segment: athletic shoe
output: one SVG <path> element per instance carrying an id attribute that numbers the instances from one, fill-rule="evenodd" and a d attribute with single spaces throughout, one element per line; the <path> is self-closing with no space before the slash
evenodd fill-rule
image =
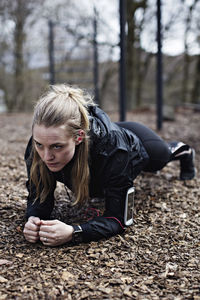
<path id="1" fill-rule="evenodd" d="M 195 154 L 195 150 L 193 149 L 191 149 L 191 153 L 187 154 L 184 154 L 183 157 L 180 158 L 180 165 L 181 169 L 180 174 L 180 179 L 183 180 L 190 180 L 194 178 L 196 174 L 196 170 L 194 164 Z"/>

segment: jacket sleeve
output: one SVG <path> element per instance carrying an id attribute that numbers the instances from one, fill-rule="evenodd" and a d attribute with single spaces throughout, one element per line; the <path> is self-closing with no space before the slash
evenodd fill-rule
<path id="1" fill-rule="evenodd" d="M 30 171 L 32 163 L 32 137 L 31 137 L 28 143 L 25 153 L 25 161 L 27 169 L 27 173 L 28 179 L 26 183 L 26 187 L 28 191 L 27 204 L 26 218 L 28 219 L 31 216 L 39 217 L 41 219 L 49 219 L 54 206 L 54 191 L 56 186 L 56 182 L 53 187 L 51 191 L 44 202 L 40 204 L 40 199 L 35 200 L 36 198 L 36 188 L 33 183 L 30 183 Z"/>
<path id="2" fill-rule="evenodd" d="M 49 194 L 44 202 L 40 203 L 40 199 L 39 197 L 36 201 L 35 198 L 36 198 L 35 195 L 36 195 L 35 190 L 36 190 L 34 186 L 32 185 L 30 190 L 30 186 L 29 179 L 26 183 L 27 188 L 29 195 L 28 193 L 27 202 L 27 206 L 26 217 L 27 219 L 31 216 L 39 217 L 41 219 L 46 220 L 50 219 L 50 216 L 54 206 L 54 194 L 53 192 Z"/>
<path id="3" fill-rule="evenodd" d="M 117 221 L 115 217 L 108 218 L 110 217 L 101 216 L 103 217 L 97 217 L 84 224 L 80 224 L 83 230 L 82 237 L 82 241 L 84 242 L 97 241 L 103 238 L 108 238 L 123 232 L 124 230 L 123 226 L 122 226 L 118 220 Z"/>
<path id="4" fill-rule="evenodd" d="M 118 151 L 109 161 L 104 172 L 105 177 L 104 184 L 105 207 L 105 211 L 103 216 L 94 218 L 88 222 L 81 225 L 83 232 L 83 241 L 88 242 L 93 240 L 96 241 L 103 238 L 108 238 L 123 232 L 125 228 L 124 223 L 124 218 L 125 200 L 127 191 L 132 185 L 133 187 L 133 182 L 129 173 L 128 153 L 123 151 Z"/>

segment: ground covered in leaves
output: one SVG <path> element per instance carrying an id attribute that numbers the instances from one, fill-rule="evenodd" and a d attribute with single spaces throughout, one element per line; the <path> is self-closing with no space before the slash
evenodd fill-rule
<path id="1" fill-rule="evenodd" d="M 171 163 L 158 174 L 142 174 L 135 182 L 136 192 L 134 214 L 134 225 L 128 228 L 124 235 L 119 235 L 107 240 L 74 246 L 70 245 L 53 248 L 46 247 L 39 243 L 32 245 L 25 241 L 22 232 L 25 220 L 24 216 L 27 192 L 25 188 L 26 172 L 23 157 L 24 150 L 30 133 L 31 115 L 19 114 L 12 115 L 0 115 L 0 242 L 0 300 L 7 299 L 155 299 L 191 299 L 200 300 L 200 181 L 198 173 L 196 179 L 186 182 L 179 181 L 179 167 L 177 163 Z M 177 113 L 175 122 L 165 122 L 161 134 L 167 141 L 179 139 L 188 143 L 196 149 L 196 165 L 199 174 L 200 148 L 200 114 L 187 110 L 182 110 Z M 77 212 L 72 209 L 62 186 L 59 186 L 56 195 L 57 201 L 54 216 L 62 220 L 67 219 L 75 223 L 80 219 L 85 219 L 89 217 L 85 207 Z M 155 114 L 148 112 L 129 114 L 128 119 L 142 122 L 155 130 Z M 88 206 L 98 207 L 98 201 L 94 200 Z M 113 121 L 117 117 L 112 115 Z"/>

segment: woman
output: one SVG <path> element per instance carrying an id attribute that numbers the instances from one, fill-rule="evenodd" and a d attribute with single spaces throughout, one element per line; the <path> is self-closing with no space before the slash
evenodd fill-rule
<path id="1" fill-rule="evenodd" d="M 113 123 L 103 111 L 95 105 L 89 95 L 84 94 L 82 90 L 64 85 L 56 85 L 51 87 L 50 91 L 40 99 L 35 108 L 32 127 L 32 136 L 28 144 L 25 155 L 28 175 L 27 188 L 29 193 L 27 207 L 27 221 L 24 228 L 24 235 L 27 241 L 34 243 L 40 240 L 44 245 L 55 246 L 64 244 L 78 237 L 78 241 L 88 242 L 115 235 L 124 231 L 124 220 L 125 200 L 127 191 L 133 185 L 133 181 L 142 170 L 153 172 L 161 169 L 170 161 L 180 159 L 180 176 L 182 180 L 192 179 L 195 175 L 195 170 L 193 162 L 194 156 L 194 150 L 187 145 L 182 143 L 174 142 L 169 145 L 166 143 L 151 130 L 144 126 L 135 122 Z M 81 205 L 90 197 L 100 197 L 105 199 L 105 211 L 103 215 L 94 218 L 86 223 L 78 225 L 69 225 L 57 220 L 49 220 L 54 204 L 54 192 L 57 181 L 62 182 L 73 191 L 76 199 L 74 205 Z"/>

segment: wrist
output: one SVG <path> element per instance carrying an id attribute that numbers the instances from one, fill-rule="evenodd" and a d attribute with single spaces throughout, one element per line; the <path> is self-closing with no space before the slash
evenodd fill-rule
<path id="1" fill-rule="evenodd" d="M 72 236 L 72 242 L 77 244 L 78 243 L 82 242 L 83 238 L 83 231 L 81 225 L 72 225 L 73 229 Z"/>
<path id="2" fill-rule="evenodd" d="M 74 232 L 74 229 L 73 226 L 69 225 L 70 226 L 70 234 L 68 233 L 68 241 L 71 241 L 73 237 L 73 232 Z M 69 231 L 68 232 L 69 232 Z"/>

